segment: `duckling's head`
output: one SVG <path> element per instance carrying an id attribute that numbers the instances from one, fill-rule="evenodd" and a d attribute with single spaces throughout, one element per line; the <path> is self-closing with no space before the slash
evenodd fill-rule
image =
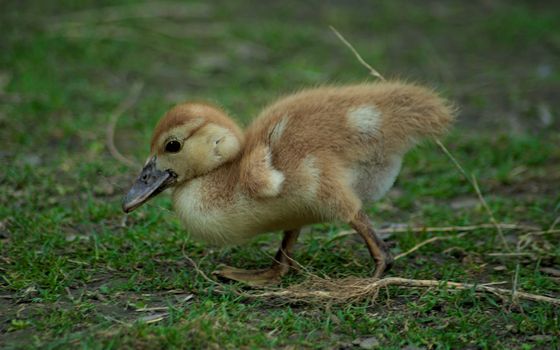
<path id="1" fill-rule="evenodd" d="M 155 128 L 151 142 L 151 153 L 138 178 L 124 199 L 122 208 L 126 212 L 130 212 L 167 188 L 178 185 L 196 177 L 208 173 L 222 165 L 235 159 L 240 153 L 243 142 L 243 135 L 240 129 L 220 108 L 204 103 L 184 103 L 173 108 L 162 117 Z"/>

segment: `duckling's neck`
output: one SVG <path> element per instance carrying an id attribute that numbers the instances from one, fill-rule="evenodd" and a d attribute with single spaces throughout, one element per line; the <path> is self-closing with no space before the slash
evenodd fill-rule
<path id="1" fill-rule="evenodd" d="M 204 207 L 211 208 L 222 207 L 229 204 L 235 195 L 237 185 L 240 177 L 239 160 L 235 160 L 224 164 L 208 173 L 195 178 L 186 183 L 184 186 L 188 188 L 190 183 L 200 187 L 198 191 L 200 202 Z"/>

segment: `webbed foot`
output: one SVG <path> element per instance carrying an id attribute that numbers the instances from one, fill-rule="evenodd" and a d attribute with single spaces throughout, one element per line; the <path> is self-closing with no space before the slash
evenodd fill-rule
<path id="1" fill-rule="evenodd" d="M 288 272 L 293 262 L 291 258 L 292 251 L 298 236 L 300 229 L 285 231 L 281 246 L 276 255 L 273 263 L 271 267 L 266 269 L 248 270 L 223 265 L 211 274 L 219 278 L 241 282 L 253 286 L 260 286 L 280 284 L 281 278 Z"/>

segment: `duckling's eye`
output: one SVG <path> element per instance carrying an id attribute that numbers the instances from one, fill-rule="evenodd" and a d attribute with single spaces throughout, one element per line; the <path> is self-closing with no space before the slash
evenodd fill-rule
<path id="1" fill-rule="evenodd" d="M 175 153 L 179 152 L 181 148 L 181 144 L 180 142 L 175 140 L 170 140 L 172 141 L 167 142 L 165 146 L 165 151 L 171 153 Z"/>

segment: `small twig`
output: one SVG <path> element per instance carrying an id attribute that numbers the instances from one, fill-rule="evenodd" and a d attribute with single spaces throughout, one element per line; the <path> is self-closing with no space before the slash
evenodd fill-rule
<path id="1" fill-rule="evenodd" d="M 355 282 L 333 291 L 327 290 L 312 290 L 298 289 L 301 285 L 283 290 L 268 291 L 261 293 L 245 293 L 246 296 L 255 298 L 270 297 L 279 297 L 296 299 L 300 301 L 305 301 L 311 299 L 318 299 L 344 302 L 357 297 L 364 297 L 374 295 L 381 288 L 389 286 L 396 286 L 416 288 L 423 288 L 444 287 L 459 290 L 473 290 L 477 292 L 481 292 L 492 293 L 504 297 L 511 296 L 512 292 L 508 289 L 497 288 L 486 285 L 481 285 L 433 280 L 417 280 L 394 277 L 390 277 L 379 280 L 369 279 L 364 279 L 360 282 Z M 539 302 L 544 302 L 556 305 L 560 305 L 560 299 L 539 295 L 516 291 L 516 298 Z M 351 287 L 352 292 L 346 289 Z"/>
<path id="2" fill-rule="evenodd" d="M 550 230 L 536 231 L 529 232 L 520 237 L 521 240 L 527 239 L 528 237 L 533 236 L 538 236 L 550 234 L 555 233 L 560 233 L 560 229 L 556 229 L 552 230 L 548 229 Z"/>
<path id="3" fill-rule="evenodd" d="M 482 286 L 487 286 L 496 285 L 508 283 L 507 281 L 501 281 L 497 282 L 492 282 L 480 284 Z"/>
<path id="4" fill-rule="evenodd" d="M 517 297 L 517 293 L 518 283 L 520 268 L 520 263 L 521 262 L 517 261 L 513 282 L 512 289 L 512 301 L 515 302 Z"/>
<path id="5" fill-rule="evenodd" d="M 143 83 L 139 82 L 135 82 L 132 86 L 128 95 L 125 100 L 122 101 L 112 113 L 107 127 L 106 140 L 107 146 L 111 154 L 115 159 L 128 166 L 136 168 L 140 166 L 138 163 L 126 157 L 116 148 L 114 140 L 116 124 L 121 115 L 134 105 L 138 99 L 141 91 L 143 87 Z"/>
<path id="6" fill-rule="evenodd" d="M 510 250 L 509 246 L 502 231 L 500 226 L 497 222 L 491 209 L 488 205 L 480 189 L 477 181 L 474 175 L 469 176 L 461 165 L 457 160 L 451 153 L 443 144 L 440 140 L 436 138 L 435 141 L 442 150 L 450 159 L 461 173 L 473 187 L 477 195 L 479 200 L 483 206 L 489 216 L 491 222 L 496 229 L 504 246 L 508 250 Z"/>
<path id="7" fill-rule="evenodd" d="M 145 307 L 143 308 L 137 309 L 134 311 L 139 312 L 144 312 L 161 311 L 168 311 L 169 309 L 169 307 Z"/>
<path id="8" fill-rule="evenodd" d="M 89 265 L 89 264 L 85 262 L 72 259 L 68 259 L 67 261 L 75 264 L 82 265 Z"/>
<path id="9" fill-rule="evenodd" d="M 105 315 L 101 315 L 103 318 L 109 321 L 118 323 L 124 326 L 128 327 L 132 326 L 132 324 L 125 322 L 111 316 Z"/>
<path id="10" fill-rule="evenodd" d="M 486 254 L 489 256 L 502 257 L 511 257 L 528 256 L 532 257 L 535 255 L 531 253 L 521 252 L 505 253 L 501 253 L 497 252 L 498 253 L 490 253 Z"/>
<path id="11" fill-rule="evenodd" d="M 204 279 L 213 284 L 215 284 L 220 285 L 220 284 L 206 275 L 198 266 L 194 261 L 183 252 L 183 256 L 188 260 L 198 274 L 202 276 Z"/>
<path id="12" fill-rule="evenodd" d="M 492 228 L 496 226 L 493 224 L 481 224 L 479 225 L 453 226 L 435 227 L 410 227 L 386 228 L 378 229 L 375 231 L 381 234 L 396 233 L 405 233 L 410 232 L 417 233 L 450 232 L 463 232 L 472 231 L 483 228 Z M 537 229 L 534 227 L 515 224 L 505 224 L 499 223 L 500 228 L 505 229 Z M 345 230 L 340 232 L 335 236 L 328 241 L 330 242 L 346 236 L 356 234 L 355 230 Z"/>
<path id="13" fill-rule="evenodd" d="M 560 216 L 558 216 L 553 222 L 549 228 L 548 231 L 553 231 L 557 224 L 560 223 Z"/>
<path id="14" fill-rule="evenodd" d="M 130 216 L 126 215 L 123 215 L 120 221 L 119 226 L 119 227 L 124 228 L 127 226 L 128 218 Z"/>
<path id="15" fill-rule="evenodd" d="M 69 287 L 67 287 L 69 286 L 65 287 L 65 290 L 70 300 L 73 301 L 75 300 L 74 297 L 71 292 Z"/>
<path id="16" fill-rule="evenodd" d="M 161 321 L 170 315 L 166 312 L 163 313 L 157 314 L 144 316 L 139 318 L 135 321 L 139 322 L 138 321 L 144 322 L 147 324 L 155 323 Z"/>
<path id="17" fill-rule="evenodd" d="M 458 170 L 459 170 L 466 179 L 470 181 L 468 175 L 464 169 L 461 165 L 445 146 L 443 144 L 439 139 L 435 139 L 435 141 L 442 150 L 450 159 L 454 164 Z"/>
<path id="18" fill-rule="evenodd" d="M 473 175 L 471 175 L 471 181 L 474 188 L 481 203 L 487 212 L 490 218 L 490 220 L 495 227 L 500 237 L 505 248 L 508 250 L 510 249 L 508 244 L 503 233 L 503 232 L 497 222 L 491 209 L 488 205 L 483 195 L 482 194 L 480 189 L 476 178 L 473 173 Z"/>
<path id="19" fill-rule="evenodd" d="M 467 233 L 463 233 L 456 236 L 436 236 L 419 243 L 412 248 L 405 252 L 397 255 L 394 257 L 394 261 L 402 258 L 412 253 L 425 245 L 426 245 L 439 240 L 448 240 L 456 238 L 459 238 L 465 235 Z"/>
<path id="20" fill-rule="evenodd" d="M 516 302 L 518 284 L 520 268 L 520 259 L 517 259 L 517 261 L 513 280 L 512 289 L 512 302 Z M 521 240 L 518 240 L 517 244 L 516 245 L 516 251 L 515 253 L 519 254 L 520 252 Z"/>
<path id="21" fill-rule="evenodd" d="M 222 286 L 222 284 L 212 279 L 201 270 L 193 259 L 188 256 L 185 251 L 185 244 L 183 244 L 181 249 L 183 257 L 188 260 L 198 274 L 204 278 L 204 279 L 212 284 L 219 286 Z"/>
<path id="22" fill-rule="evenodd" d="M 159 307 L 145 307 L 139 308 L 134 311 L 138 312 L 143 312 L 164 311 L 169 311 L 171 307 L 161 306 Z M 183 305 L 192 299 L 195 296 L 193 294 L 189 294 L 189 295 L 179 302 L 174 306 L 178 306 Z M 183 290 L 179 292 L 183 293 Z"/>
<path id="23" fill-rule="evenodd" d="M 330 28 L 335 34 L 353 53 L 357 59 L 362 65 L 368 69 L 371 75 L 383 81 L 385 81 L 385 79 L 381 74 L 365 61 L 354 47 L 345 39 L 343 35 L 339 32 L 332 26 L 330 26 Z"/>

